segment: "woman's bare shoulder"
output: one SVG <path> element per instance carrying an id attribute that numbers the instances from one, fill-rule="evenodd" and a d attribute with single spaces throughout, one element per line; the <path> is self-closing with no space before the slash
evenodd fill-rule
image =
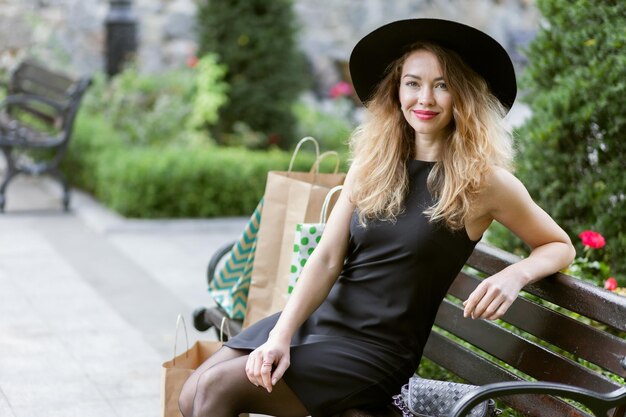
<path id="1" fill-rule="evenodd" d="M 525 187 L 519 179 L 510 171 L 500 166 L 492 165 L 487 171 L 483 179 L 481 187 L 476 195 L 474 202 L 474 216 L 479 218 L 487 216 L 493 218 L 494 213 L 502 209 L 506 205 L 519 203 L 521 201 L 529 202 L 530 197 Z"/>
<path id="2" fill-rule="evenodd" d="M 492 165 L 486 173 L 481 192 L 487 197 L 493 198 L 513 193 L 517 195 L 518 193 L 527 194 L 526 188 L 518 178 L 510 171 L 500 166 Z"/>

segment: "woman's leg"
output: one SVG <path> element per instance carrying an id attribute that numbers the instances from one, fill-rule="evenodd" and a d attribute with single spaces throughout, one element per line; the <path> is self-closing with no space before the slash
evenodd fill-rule
<path id="1" fill-rule="evenodd" d="M 245 370 L 247 355 L 217 363 L 203 372 L 198 379 L 196 394 L 193 403 L 193 417 L 235 417 L 239 414 L 247 412 L 263 414 L 281 417 L 304 417 L 310 414 L 299 399 L 283 380 L 279 381 L 270 394 L 264 388 L 253 385 L 248 379 Z"/>
<path id="2" fill-rule="evenodd" d="M 241 356 L 247 355 L 248 351 L 233 349 L 223 346 L 200 366 L 197 370 L 195 370 L 185 383 L 181 391 L 181 394 L 179 398 L 179 407 L 184 417 L 191 417 L 192 413 L 194 399 L 196 392 L 199 377 L 208 369 L 218 363 L 232 359 Z"/>

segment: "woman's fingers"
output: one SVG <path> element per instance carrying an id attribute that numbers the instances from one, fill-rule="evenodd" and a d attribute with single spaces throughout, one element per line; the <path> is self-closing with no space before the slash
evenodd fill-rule
<path id="1" fill-rule="evenodd" d="M 501 304 L 495 312 L 495 313 L 488 317 L 486 318 L 489 320 L 495 320 L 501 318 L 508 309 L 510 305 L 511 304 L 505 301 Z"/>
<path id="2" fill-rule="evenodd" d="M 484 285 L 480 284 L 470 295 L 467 300 L 463 303 L 464 307 L 464 317 L 468 317 L 477 318 L 477 310 L 479 306 L 479 303 L 483 300 L 487 293 L 487 289 Z"/>
<path id="3" fill-rule="evenodd" d="M 488 318 L 494 314 L 505 300 L 501 288 L 488 281 L 483 281 L 470 295 L 464 305 L 464 317 L 472 317 L 473 319 L 482 318 Z"/>
<path id="4" fill-rule="evenodd" d="M 492 320 L 501 318 L 515 300 L 520 289 L 515 281 L 505 282 L 490 279 L 482 282 L 472 293 L 464 303 L 464 317 L 472 317 L 473 319 L 482 318 Z"/>
<path id="5" fill-rule="evenodd" d="M 256 356 L 255 352 L 252 352 L 248 357 L 248 359 L 246 367 L 246 372 L 247 376 L 251 383 L 258 386 L 255 375 L 256 365 Z"/>
<path id="6" fill-rule="evenodd" d="M 284 348 L 281 346 L 276 347 L 269 345 L 263 345 L 258 348 L 249 354 L 245 369 L 246 375 L 252 384 L 265 388 L 268 392 L 272 392 L 273 387 L 282 377 L 285 371 L 290 366 L 289 357 L 289 347 Z"/>
<path id="7" fill-rule="evenodd" d="M 261 385 L 266 388 L 268 392 L 272 391 L 272 387 L 271 379 L 274 362 L 274 354 L 271 352 L 266 353 L 268 354 L 263 355 L 263 359 L 262 359 L 260 367 L 260 371 Z"/>
<path id="8" fill-rule="evenodd" d="M 278 363 L 273 373 L 272 374 L 272 382 L 271 380 L 272 385 L 276 385 L 276 384 L 283 376 L 285 372 L 288 368 L 290 365 L 290 361 L 288 357 L 285 356 L 284 355 Z"/>
<path id="9" fill-rule="evenodd" d="M 255 350 L 249 354 L 245 370 L 247 376 L 251 383 L 255 385 L 264 387 L 269 392 L 271 392 L 273 387 L 272 380 L 272 375 L 275 359 L 275 354 L 271 351 L 268 352 L 263 350 Z"/>

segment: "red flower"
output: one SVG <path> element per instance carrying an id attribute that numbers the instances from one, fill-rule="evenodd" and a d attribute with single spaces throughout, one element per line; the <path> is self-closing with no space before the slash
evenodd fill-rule
<path id="1" fill-rule="evenodd" d="M 613 291 L 618 288 L 618 285 L 616 279 L 612 277 L 610 277 L 605 281 L 604 286 L 604 288 L 608 290 Z"/>
<path id="2" fill-rule="evenodd" d="M 189 68 L 193 68 L 197 65 L 199 60 L 197 56 L 194 55 L 190 55 L 187 59 L 186 64 Z"/>
<path id="3" fill-rule="evenodd" d="M 606 242 L 604 237 L 599 233 L 589 230 L 585 230 L 579 234 L 580 239 L 581 238 L 583 245 L 587 246 L 591 248 L 598 249 L 604 247 Z"/>
<path id="4" fill-rule="evenodd" d="M 330 96 L 333 98 L 337 98 L 343 96 L 348 96 L 353 93 L 352 92 L 352 88 L 350 84 L 345 81 L 341 81 L 337 83 L 330 89 Z"/>

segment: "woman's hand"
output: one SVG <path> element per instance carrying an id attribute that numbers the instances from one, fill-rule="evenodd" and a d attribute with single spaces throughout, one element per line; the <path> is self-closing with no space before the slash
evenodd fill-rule
<path id="1" fill-rule="evenodd" d="M 247 363 L 245 369 L 248 379 L 255 385 L 264 387 L 270 393 L 274 385 L 279 381 L 290 364 L 290 345 L 289 341 L 276 340 L 270 335 L 267 342 L 260 346 L 249 354 Z"/>
<path id="2" fill-rule="evenodd" d="M 516 299 L 518 294 L 524 285 L 524 280 L 518 277 L 512 276 L 510 272 L 504 270 L 499 273 L 492 276 L 482 281 L 464 302 L 464 317 L 470 317 L 473 319 L 485 318 L 483 319 L 494 320 L 501 318 Z"/>

